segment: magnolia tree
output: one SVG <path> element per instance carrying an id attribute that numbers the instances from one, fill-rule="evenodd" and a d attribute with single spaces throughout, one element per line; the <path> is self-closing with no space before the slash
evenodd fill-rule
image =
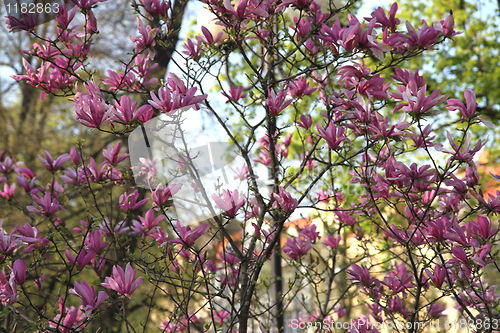
<path id="1" fill-rule="evenodd" d="M 352 3 L 339 8 L 310 1 L 206 1 L 205 6 L 217 19 L 220 33 L 214 34 L 203 26 L 200 35 L 188 40 L 174 61 L 182 75 L 169 74 L 165 83 L 149 76 L 155 65 L 155 44 L 167 47 L 172 2 L 159 0 L 134 1 L 138 35 L 129 37 L 136 44 L 120 73 L 110 70 L 100 79 L 92 70 L 92 43 L 99 31 L 93 9 L 105 0 L 73 0 L 73 9 L 61 5 L 56 17 L 57 35 L 36 36 L 40 41 L 24 53 L 44 61 L 40 69 L 25 61 L 26 75 L 12 77 L 39 88 L 42 100 L 48 93 L 72 100 L 78 125 L 124 138 L 137 129 L 148 138 L 153 120 L 157 131 L 177 123 L 188 107 L 194 112 L 184 125 L 206 111 L 220 127 L 218 138 L 231 144 L 241 163 L 213 183 L 201 181 L 199 155 L 163 139 L 164 147 L 175 147 L 177 168 L 165 167 L 151 152 L 155 148 L 146 141 L 145 152 L 131 167 L 121 141 L 103 148 L 103 159 L 87 156 L 81 142 L 63 156 L 51 157 L 50 147 L 39 157 L 52 179 L 46 184 L 5 151 L 0 157 L 1 195 L 10 208 L 24 214 L 24 221 L 10 221 L 11 212 L 1 212 L 7 222 L 17 226 L 2 229 L 0 240 L 0 292 L 3 326 L 11 331 L 64 332 L 90 331 L 100 316 L 116 317 L 123 332 L 179 331 L 280 332 L 288 328 L 356 332 L 379 332 L 385 324 L 410 333 L 426 329 L 455 307 L 463 318 L 439 329 L 456 328 L 487 333 L 499 327 L 499 297 L 486 278 L 498 273 L 494 216 L 500 212 L 500 193 L 484 198 L 474 158 L 485 142 L 471 142 L 471 128 L 490 124 L 479 117 L 475 94 L 466 89 L 463 101 L 440 94 L 440 90 L 428 91 L 424 76 L 397 66 L 456 35 L 452 14 L 440 21 L 415 27 L 398 19 L 396 2 L 387 13 L 380 6 L 367 18 L 358 18 L 347 10 Z M 434 142 L 432 121 L 456 110 L 462 115 L 460 130 L 447 133 L 449 143 Z M 35 35 L 36 16 L 28 13 L 6 19 L 11 31 Z M 192 202 L 209 212 L 204 220 L 184 220 L 174 212 Z M 82 224 L 70 226 L 63 220 L 65 207 L 76 205 L 75 193 L 81 196 L 85 208 L 77 218 Z M 313 221 L 293 234 L 284 225 L 309 212 Z M 192 187 L 192 197 L 173 198 L 185 187 Z M 240 182 L 233 187 L 223 186 L 224 178 Z M 163 25 L 153 29 L 146 23 L 153 19 Z M 189 182 L 175 182 L 183 174 Z M 294 10 L 291 21 L 286 10 Z"/>

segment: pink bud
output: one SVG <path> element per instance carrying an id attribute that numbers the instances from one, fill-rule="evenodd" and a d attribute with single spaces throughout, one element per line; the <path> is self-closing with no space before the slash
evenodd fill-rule
<path id="1" fill-rule="evenodd" d="M 12 270 L 13 275 L 14 273 L 14 278 L 17 284 L 21 285 L 24 284 L 26 276 L 26 264 L 22 259 L 18 259 L 13 263 Z"/>
<path id="2" fill-rule="evenodd" d="M 71 149 L 70 153 L 70 157 L 72 161 L 75 165 L 78 165 L 82 161 L 81 157 L 76 148 L 76 147 L 73 146 Z"/>

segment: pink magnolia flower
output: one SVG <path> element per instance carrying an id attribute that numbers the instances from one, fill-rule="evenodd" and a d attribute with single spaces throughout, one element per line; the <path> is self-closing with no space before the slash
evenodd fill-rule
<path id="1" fill-rule="evenodd" d="M 456 217 L 453 221 L 449 231 L 444 234 L 444 238 L 446 238 L 450 243 L 455 242 L 463 246 L 470 246 L 479 247 L 479 242 L 475 239 L 473 239 L 473 233 L 471 224 L 466 224 L 466 227 L 461 227 L 458 223 Z M 466 236 L 464 230 L 468 231 Z"/>
<path id="2" fill-rule="evenodd" d="M 69 155 L 74 165 L 77 165 L 81 163 L 82 161 L 81 155 L 80 155 L 75 146 L 73 146 L 70 151 Z"/>
<path id="3" fill-rule="evenodd" d="M 459 179 L 453 174 L 450 175 L 451 178 L 445 179 L 444 182 L 447 186 L 452 187 L 452 190 L 450 190 L 451 193 L 456 195 L 461 198 L 463 198 L 468 192 L 468 188 L 466 184 L 463 180 Z"/>
<path id="4" fill-rule="evenodd" d="M 443 33 L 444 36 L 449 38 L 461 33 L 454 30 L 455 24 L 454 17 L 452 14 L 448 14 L 444 21 L 443 20 L 439 22 L 436 21 L 434 24 L 435 29 Z"/>
<path id="5" fill-rule="evenodd" d="M 418 89 L 412 80 L 407 86 L 405 91 L 403 91 L 401 98 L 409 104 L 398 104 L 393 111 L 393 113 L 401 109 L 406 113 L 413 113 L 417 116 L 429 115 L 434 114 L 439 113 L 431 108 L 433 108 L 447 99 L 449 95 L 440 95 L 440 89 L 434 90 L 431 95 L 426 97 L 426 93 L 427 85 L 423 85 L 423 88 Z M 392 98 L 397 98 L 396 94 L 391 93 Z"/>
<path id="6" fill-rule="evenodd" d="M 34 87 L 43 88 L 47 88 L 47 82 L 50 82 L 49 78 L 46 74 L 51 64 L 48 62 L 44 62 L 40 68 L 35 72 L 34 68 L 32 67 L 30 63 L 23 58 L 23 64 L 26 70 L 27 75 L 15 75 L 11 76 L 14 80 L 21 81 L 25 81 L 29 84 Z M 40 96 L 42 103 L 46 95 L 46 92 L 42 90 Z M 37 16 L 36 15 L 28 14 L 31 16 Z"/>
<path id="7" fill-rule="evenodd" d="M 466 135 L 465 141 L 463 144 L 457 145 L 454 141 L 450 133 L 447 130 L 447 137 L 453 150 L 453 151 L 442 149 L 438 149 L 443 152 L 454 155 L 454 159 L 465 162 L 472 165 L 474 156 L 485 144 L 479 139 L 475 147 L 471 149 L 471 142 L 472 136 L 469 130 Z"/>
<path id="8" fill-rule="evenodd" d="M 4 162 L 0 162 L 0 173 L 4 174 L 5 175 L 9 174 L 12 170 L 12 166 L 13 168 L 15 165 L 14 160 L 11 158 L 7 156 L 3 161 Z"/>
<path id="9" fill-rule="evenodd" d="M 126 192 L 119 197 L 119 206 L 122 210 L 126 212 L 130 212 L 135 210 L 146 203 L 149 199 L 149 198 L 144 199 L 137 202 L 138 197 L 139 199 L 139 194 L 138 190 L 135 190 L 131 195 L 127 194 Z"/>
<path id="10" fill-rule="evenodd" d="M 309 239 L 312 243 L 321 238 L 318 231 L 316 231 L 316 225 L 314 224 L 310 224 L 312 225 L 306 226 L 301 230 L 300 229 L 299 235 Z"/>
<path id="11" fill-rule="evenodd" d="M 137 78 L 135 76 L 132 72 L 125 73 L 117 73 L 111 70 L 107 70 L 108 75 L 109 76 L 101 79 L 104 84 L 110 86 L 110 91 L 119 90 L 129 88 L 127 89 L 132 89 L 137 82 Z"/>
<path id="12" fill-rule="evenodd" d="M 326 240 L 322 243 L 334 249 L 338 247 L 342 238 L 341 235 L 337 235 L 336 237 L 330 236 L 332 235 L 327 235 L 326 238 Z"/>
<path id="13" fill-rule="evenodd" d="M 105 282 L 101 284 L 104 288 L 115 290 L 119 295 L 124 296 L 130 298 L 133 292 L 141 285 L 143 281 L 142 277 L 135 279 L 136 274 L 137 270 L 132 269 L 130 263 L 127 263 L 125 271 L 118 265 L 113 266 L 113 276 L 105 278 Z"/>
<path id="14" fill-rule="evenodd" d="M 171 7 L 171 3 L 170 1 L 148 0 L 141 0 L 139 1 L 143 4 L 144 8 L 149 14 L 158 16 L 161 18 L 167 18 L 168 16 L 168 11 Z"/>
<path id="15" fill-rule="evenodd" d="M 479 173 L 475 164 L 472 165 L 467 165 L 466 168 L 465 177 L 462 179 L 466 181 L 466 182 L 469 187 L 473 187 L 479 184 L 479 177 L 480 179 Z"/>
<path id="16" fill-rule="evenodd" d="M 416 69 L 414 73 L 408 70 L 404 70 L 399 68 L 395 68 L 395 75 L 389 75 L 394 79 L 404 85 L 404 87 L 396 87 L 402 94 L 406 90 L 406 86 L 411 85 L 409 86 L 414 86 L 418 89 L 422 88 L 425 84 L 427 80 L 423 76 L 419 75 L 418 69 Z M 401 100 L 403 99 L 401 94 L 391 93 L 391 96 L 397 97 L 397 99 Z"/>
<path id="17" fill-rule="evenodd" d="M 387 275 L 386 275 L 381 283 L 389 288 L 392 292 L 397 293 L 402 293 L 404 298 L 406 298 L 406 290 L 415 286 L 412 284 L 413 276 L 407 268 L 403 261 L 400 265 L 396 265 L 394 271 L 392 271 Z"/>
<path id="18" fill-rule="evenodd" d="M 78 270 L 82 270 L 96 255 L 96 252 L 92 251 L 93 250 L 88 251 L 87 249 L 81 249 L 76 259 L 75 258 L 71 252 L 67 248 L 65 252 L 66 257 L 72 264 L 76 266 Z"/>
<path id="19" fill-rule="evenodd" d="M 472 221 L 470 222 L 471 228 L 473 233 L 481 237 L 486 240 L 491 238 L 492 237 L 498 232 L 498 228 L 492 229 L 492 223 L 489 217 L 485 216 L 478 216 L 477 221 L 478 222 Z"/>
<path id="20" fill-rule="evenodd" d="M 346 314 L 346 309 L 340 305 L 338 303 L 333 309 L 337 315 L 339 319 L 345 316 Z"/>
<path id="21" fill-rule="evenodd" d="M 56 315 L 53 320 L 49 320 L 49 325 L 57 330 L 57 332 L 66 333 L 71 333 L 81 331 L 85 326 L 84 322 L 86 318 L 80 308 L 76 308 L 72 306 L 68 308 L 64 306 L 65 302 L 63 298 L 59 298 L 59 314 Z"/>
<path id="22" fill-rule="evenodd" d="M 279 92 L 278 96 L 276 96 L 275 92 L 269 88 L 268 93 L 268 97 L 266 100 L 266 105 L 268 106 L 270 114 L 275 117 L 279 115 L 281 112 L 283 110 L 292 103 L 292 100 L 285 100 L 286 95 L 284 91 L 283 90 Z"/>
<path id="23" fill-rule="evenodd" d="M 109 166 L 108 162 L 106 161 L 101 164 L 100 168 L 98 168 L 95 159 L 92 157 L 90 157 L 90 165 L 88 165 L 88 169 L 90 172 L 90 179 L 97 182 L 104 180 L 110 169 Z"/>
<path id="24" fill-rule="evenodd" d="M 131 234 L 135 234 L 146 235 L 155 227 L 159 225 L 159 222 L 163 220 L 166 217 L 163 215 L 161 215 L 155 218 L 155 212 L 152 208 L 146 212 L 145 217 L 139 216 L 140 222 L 140 224 L 138 221 L 134 220 L 131 228 L 132 230 Z"/>
<path id="25" fill-rule="evenodd" d="M 156 165 L 157 161 L 157 158 L 152 161 L 148 159 L 142 157 L 138 159 L 143 166 L 138 167 L 140 166 L 130 167 L 133 169 L 138 169 L 138 175 L 141 176 L 145 176 L 145 178 L 148 182 L 148 183 L 155 178 L 158 172 Z"/>
<path id="26" fill-rule="evenodd" d="M 108 242 L 103 242 L 103 237 L 104 233 L 101 229 L 97 229 L 90 232 L 85 240 L 86 250 L 89 252 L 94 252 L 97 254 L 102 254 L 103 252 L 109 244 Z"/>
<path id="27" fill-rule="evenodd" d="M 300 122 L 296 120 L 296 124 L 303 128 L 307 130 L 311 127 L 313 122 L 312 120 L 312 116 L 310 115 L 301 115 L 300 118 Z"/>
<path id="28" fill-rule="evenodd" d="M 357 90 L 360 94 L 368 96 L 369 98 L 373 97 L 383 99 L 387 99 L 388 97 L 387 90 L 390 86 L 390 82 L 385 84 L 385 79 L 379 76 L 381 74 L 377 74 L 367 80 L 363 78 L 357 82 Z"/>
<path id="29" fill-rule="evenodd" d="M 444 235 L 445 233 L 450 231 L 450 226 L 451 224 L 446 216 L 443 216 L 435 220 L 431 221 L 430 220 L 424 228 L 426 230 L 426 234 L 429 239 L 430 242 L 439 242 L 445 240 Z"/>
<path id="30" fill-rule="evenodd" d="M 340 44 L 339 42 L 341 38 L 340 34 L 341 28 L 340 22 L 338 17 L 336 17 L 334 22 L 331 28 L 329 27 L 324 23 L 323 22 L 322 27 L 318 36 L 321 40 L 325 41 L 326 44 L 334 49 L 334 51 L 338 51 L 338 47 Z"/>
<path id="31" fill-rule="evenodd" d="M 240 259 L 236 256 L 232 254 L 227 251 L 223 251 L 225 252 L 219 254 L 218 256 L 226 265 L 231 266 L 235 265 L 236 263 L 241 262 L 241 259 Z"/>
<path id="32" fill-rule="evenodd" d="M 59 205 L 57 199 L 51 197 L 51 193 L 46 192 L 43 198 L 41 196 L 40 198 L 32 194 L 31 196 L 35 203 L 39 206 L 38 208 L 34 206 L 30 205 L 25 207 L 30 211 L 39 213 L 48 217 L 54 215 L 57 211 L 61 210 L 65 210 L 63 206 Z"/>
<path id="33" fill-rule="evenodd" d="M 4 259 L 5 255 L 9 255 L 13 253 L 22 243 L 22 241 L 16 238 L 16 234 L 15 236 L 13 231 L 11 234 L 7 234 L 3 228 L 0 228 L 0 259 Z M 0 219 L 0 225 L 3 223 L 3 219 Z"/>
<path id="34" fill-rule="evenodd" d="M 63 29 L 67 29 L 72 20 L 73 20 L 78 9 L 77 5 L 68 13 L 66 4 L 63 1 L 60 6 L 56 17 L 55 20 Z"/>
<path id="35" fill-rule="evenodd" d="M 181 332 L 185 330 L 185 327 L 179 322 L 173 322 L 169 320 L 164 320 L 166 321 L 162 321 L 161 326 L 160 324 L 159 329 L 163 332 L 169 333 L 173 333 L 177 331 L 179 332 L 180 331 Z"/>
<path id="36" fill-rule="evenodd" d="M 0 190 L 0 195 L 6 199 L 7 200 L 11 200 L 14 196 L 16 188 L 16 184 L 14 183 L 13 183 L 9 186 L 6 182 L 4 185 L 3 191 Z"/>
<path id="37" fill-rule="evenodd" d="M 111 106 L 110 111 L 114 114 L 110 118 L 110 120 L 115 121 L 119 121 L 124 124 L 128 124 L 132 121 L 138 119 L 145 114 L 150 113 L 151 106 L 147 105 L 144 105 L 138 108 L 137 107 L 138 102 L 132 104 L 130 97 L 123 95 L 121 99 L 119 104 L 118 101 L 115 101 L 115 107 Z"/>
<path id="38" fill-rule="evenodd" d="M 363 28 L 360 23 L 356 16 L 350 13 L 348 13 L 349 26 L 344 28 L 340 31 L 338 43 L 347 51 L 353 51 L 359 44 L 361 38 L 363 34 Z"/>
<path id="39" fill-rule="evenodd" d="M 41 237 L 36 226 L 34 227 L 27 223 L 23 226 L 18 226 L 17 224 L 12 233 L 12 237 L 16 237 L 21 241 L 30 245 L 22 253 L 27 253 L 32 251 L 36 248 L 41 249 L 47 247 L 50 242 L 46 237 Z"/>
<path id="40" fill-rule="evenodd" d="M 220 40 L 222 37 L 224 33 L 222 31 L 218 33 L 214 40 L 214 38 L 212 34 L 206 27 L 202 26 L 201 29 L 203 36 L 197 36 L 197 38 L 198 38 L 209 45 L 217 44 Z"/>
<path id="41" fill-rule="evenodd" d="M 21 19 L 19 19 L 13 16 L 6 16 L 7 18 L 6 23 L 9 29 L 9 32 L 20 30 L 30 31 L 34 29 L 38 24 L 38 13 L 33 14 L 29 13 L 21 13 Z"/>
<path id="42" fill-rule="evenodd" d="M 429 27 L 423 19 L 422 27 L 418 28 L 418 33 L 408 20 L 405 22 L 407 30 L 409 35 L 407 38 L 407 43 L 411 46 L 418 46 L 424 48 L 429 48 L 435 43 L 439 36 L 439 31 L 434 28 L 434 26 Z"/>
<path id="43" fill-rule="evenodd" d="M 13 264 L 11 269 L 14 280 L 18 285 L 20 285 L 24 284 L 26 276 L 26 263 L 21 259 L 17 259 Z"/>
<path id="44" fill-rule="evenodd" d="M 154 238 L 159 244 L 159 247 L 165 247 L 168 243 L 168 234 L 160 227 L 156 227 L 150 232 L 150 236 Z"/>
<path id="45" fill-rule="evenodd" d="M 42 158 L 39 154 L 38 156 L 42 163 L 49 171 L 53 172 L 60 168 L 63 163 L 70 159 L 70 156 L 67 154 L 60 155 L 55 162 L 49 152 L 45 151 L 45 158 Z"/>
<path id="46" fill-rule="evenodd" d="M 14 275 L 11 275 L 8 280 L 3 273 L 4 272 L 0 272 L 0 300 L 3 306 L 11 305 L 17 302 L 18 297 L 17 292 L 17 286 Z"/>
<path id="47" fill-rule="evenodd" d="M 287 8 L 289 6 L 293 6 L 297 8 L 298 9 L 303 9 L 310 6 L 312 4 L 313 0 L 284 0 L 279 4 L 278 8 L 283 9 Z"/>
<path id="48" fill-rule="evenodd" d="M 448 110 L 453 111 L 459 110 L 462 116 L 462 119 L 471 119 L 475 117 L 478 104 L 476 101 L 476 97 L 473 91 L 467 88 L 464 93 L 465 98 L 466 102 L 466 106 L 461 100 L 455 99 L 449 99 L 447 102 L 448 105 L 446 107 Z M 485 125 L 490 128 L 494 128 L 496 126 L 489 122 L 485 120 L 478 117 L 477 119 Z"/>
<path id="49" fill-rule="evenodd" d="M 16 164 L 16 168 L 15 173 L 21 176 L 25 177 L 29 179 L 31 179 L 35 177 L 35 174 L 28 168 L 22 167 L 18 167 L 19 162 L 17 163 Z"/>
<path id="50" fill-rule="evenodd" d="M 231 101 L 236 102 L 241 98 L 247 97 L 246 96 L 246 94 L 243 94 L 243 86 L 240 86 L 236 87 L 231 84 L 229 94 L 227 94 L 224 92 L 221 94 L 229 99 L 225 102 L 228 103 Z"/>
<path id="51" fill-rule="evenodd" d="M 273 196 L 275 200 L 275 202 L 273 205 L 274 208 L 278 208 L 277 207 L 276 203 L 278 203 L 281 208 L 287 213 L 291 213 L 296 209 L 298 205 L 298 201 L 291 196 L 284 188 L 280 186 L 279 189 L 279 196 L 277 193 L 273 193 Z"/>
<path id="52" fill-rule="evenodd" d="M 224 8 L 230 13 L 237 19 L 241 21 L 251 17 L 257 16 L 262 17 L 269 17 L 268 12 L 261 8 L 250 9 L 249 5 L 249 0 L 239 0 L 236 10 L 232 5 L 230 0 L 224 0 Z"/>
<path id="53" fill-rule="evenodd" d="M 86 167 L 79 166 L 76 171 L 72 168 L 67 168 L 63 172 L 64 175 L 60 177 L 61 179 L 62 180 L 66 183 L 72 184 L 77 186 L 84 183 L 87 183 L 88 179 L 87 178 L 91 173 L 90 168 Z M 29 192 L 33 195 L 35 193 Z"/>
<path id="54" fill-rule="evenodd" d="M 442 306 L 437 303 L 433 303 L 433 304 L 428 306 L 428 316 L 431 318 L 436 319 L 445 316 L 443 313 L 446 309 L 446 307 Z"/>
<path id="55" fill-rule="evenodd" d="M 181 188 L 183 184 L 174 184 L 168 185 L 164 190 L 163 188 L 163 184 L 159 184 L 155 190 L 151 194 L 151 198 L 153 202 L 153 206 L 156 207 L 163 207 L 161 206 L 166 205 L 168 206 L 174 203 L 171 202 L 172 196 L 176 194 Z"/>
<path id="56" fill-rule="evenodd" d="M 472 257 L 471 255 L 471 260 L 477 265 L 481 267 L 485 267 L 488 264 L 494 261 L 494 260 L 487 261 L 487 257 L 493 245 L 492 243 L 487 243 L 477 250 L 475 248 Z"/>
<path id="57" fill-rule="evenodd" d="M 485 200 L 483 197 L 483 194 L 481 190 L 479 190 L 478 193 L 473 192 L 472 195 L 475 198 L 484 206 L 485 210 L 485 211 L 490 212 L 490 211 L 495 212 L 500 212 L 500 191 L 496 190 L 496 195 L 494 195 L 490 193 L 488 195 L 489 198 Z"/>
<path id="58" fill-rule="evenodd" d="M 370 287 L 375 283 L 376 279 L 370 276 L 369 270 L 365 267 L 361 267 L 356 264 L 352 264 L 351 269 L 346 271 L 350 276 L 346 279 L 350 280 L 355 283 L 359 283 L 366 287 Z"/>
<path id="59" fill-rule="evenodd" d="M 436 288 L 440 289 L 446 278 L 446 269 L 441 267 L 440 265 L 436 264 L 436 265 L 433 272 L 432 272 L 427 269 L 425 271 L 427 275 L 431 280 L 436 287 Z"/>
<path id="60" fill-rule="evenodd" d="M 130 36 L 130 38 L 136 45 L 134 52 L 139 54 L 148 49 L 150 58 L 153 59 L 154 57 L 154 47 L 156 44 L 155 39 L 156 33 L 156 29 L 152 29 L 149 25 L 146 28 L 138 15 L 137 20 L 137 27 L 141 36 Z"/>
<path id="61" fill-rule="evenodd" d="M 469 263 L 468 257 L 464 249 L 460 247 L 455 246 L 451 248 L 451 250 L 453 259 L 449 260 L 449 263 L 461 262 L 464 266 L 468 266 L 468 261 Z"/>
<path id="62" fill-rule="evenodd" d="M 240 197 L 238 190 L 231 191 L 224 189 L 223 192 L 223 198 L 219 197 L 214 193 L 211 198 L 215 201 L 216 205 L 217 203 L 216 207 L 224 211 L 230 218 L 234 218 L 237 214 L 239 209 L 245 204 L 246 201 L 244 197 Z"/>
<path id="63" fill-rule="evenodd" d="M 246 163 L 240 168 L 236 168 L 236 170 L 231 167 L 230 167 L 232 171 L 236 174 L 234 177 L 235 180 L 238 179 L 241 181 L 243 181 L 252 177 L 249 172 L 249 170 L 247 165 Z M 254 178 L 256 179 L 260 178 L 259 177 L 255 175 Z"/>
<path id="64" fill-rule="evenodd" d="M 293 133 L 293 132 L 291 133 L 285 137 L 283 141 L 283 145 L 286 147 L 289 147 L 292 141 Z"/>
<path id="65" fill-rule="evenodd" d="M 158 82 L 158 78 L 154 78 L 148 79 L 153 70 L 157 68 L 159 64 L 157 63 L 150 65 L 151 59 L 147 56 L 141 55 L 136 56 L 135 66 L 130 69 L 141 79 L 141 85 L 146 86 L 155 84 Z M 149 116 L 146 114 L 138 118 L 143 122 L 148 121 L 152 117 L 146 118 Z M 150 109 L 151 113 L 154 110 Z M 143 120 L 146 119 L 148 120 Z"/>
<path id="66" fill-rule="evenodd" d="M 87 34 L 94 34 L 99 32 L 97 26 L 97 21 L 95 16 L 92 10 L 90 10 L 86 13 L 87 19 L 87 25 L 85 26 L 85 30 Z"/>
<path id="67" fill-rule="evenodd" d="M 417 133 L 415 129 L 412 127 L 411 129 L 413 134 L 409 137 L 414 141 L 414 146 L 418 148 L 432 147 L 436 147 L 438 148 L 442 147 L 442 143 L 434 143 L 433 140 L 437 137 L 435 136 L 431 136 L 432 130 L 431 125 L 427 125 L 422 131 L 421 133 Z"/>
<path id="68" fill-rule="evenodd" d="M 222 323 L 225 319 L 230 313 L 228 311 L 224 310 L 217 312 L 216 310 L 212 310 L 212 313 L 215 321 L 220 325 L 222 325 Z"/>
<path id="69" fill-rule="evenodd" d="M 291 238 L 287 238 L 285 245 L 283 248 L 283 252 L 287 254 L 291 259 L 296 260 L 305 255 L 314 247 L 311 241 L 308 237 L 304 237 L 304 240 L 299 237 L 294 237 L 293 240 Z"/>
<path id="70" fill-rule="evenodd" d="M 291 29 L 295 31 L 297 40 L 301 40 L 307 37 L 309 34 L 311 30 L 312 25 L 312 21 L 308 18 L 304 18 L 299 21 L 299 20 L 300 19 L 295 16 L 293 18 L 294 24 L 289 26 Z"/>
<path id="71" fill-rule="evenodd" d="M 199 95 L 195 96 L 197 89 L 197 87 L 192 87 L 188 89 L 187 89 L 186 93 L 182 96 L 180 104 L 181 108 L 182 107 L 192 106 L 195 110 L 199 110 L 200 108 L 199 103 L 203 102 L 208 96 L 207 94 Z"/>
<path id="72" fill-rule="evenodd" d="M 258 163 L 262 164 L 266 166 L 270 165 L 272 162 L 271 157 L 270 157 L 268 152 L 264 150 L 261 150 L 260 154 L 258 155 L 259 159 L 255 160 L 254 161 Z"/>
<path id="73" fill-rule="evenodd" d="M 345 128 L 340 126 L 336 127 L 333 120 L 331 120 L 327 129 L 324 129 L 317 124 L 316 127 L 320 133 L 318 135 L 323 138 L 324 138 L 330 148 L 335 150 L 339 148 L 341 142 L 348 139 L 344 136 Z"/>
<path id="74" fill-rule="evenodd" d="M 309 83 L 305 77 L 303 78 L 299 78 L 295 81 L 291 81 L 288 85 L 288 89 L 287 94 L 294 98 L 301 98 L 304 96 L 309 95 L 314 92 L 317 88 L 311 88 L 309 87 Z"/>
<path id="75" fill-rule="evenodd" d="M 186 49 L 185 50 L 181 52 L 185 54 L 189 57 L 196 61 L 199 59 L 202 54 L 203 50 L 202 45 L 202 41 L 201 39 L 197 39 L 197 43 L 195 44 L 192 39 L 188 39 L 184 45 L 182 46 Z"/>
<path id="76" fill-rule="evenodd" d="M 197 239 L 201 236 L 206 233 L 209 227 L 209 223 L 204 223 L 193 230 L 189 227 L 185 227 L 178 219 L 176 223 L 177 227 L 177 233 L 180 238 L 169 241 L 171 243 L 180 244 L 187 247 L 192 247 Z"/>
<path id="77" fill-rule="evenodd" d="M 82 125 L 93 128 L 98 128 L 103 122 L 107 120 L 110 110 L 106 110 L 106 105 L 103 99 L 99 98 L 92 97 L 89 95 L 83 95 L 78 98 L 77 99 L 75 95 L 75 104 L 74 106 L 77 117 L 77 121 L 78 119 Z"/>
<path id="78" fill-rule="evenodd" d="M 79 7 L 83 10 L 85 11 L 90 9 L 99 2 L 103 2 L 108 0 L 71 0 L 75 5 Z"/>
<path id="79" fill-rule="evenodd" d="M 121 155 L 123 156 L 118 157 L 118 155 L 122 146 L 122 145 L 119 141 L 114 147 L 110 144 L 109 144 L 107 149 L 102 149 L 102 153 L 106 159 L 106 160 L 109 164 L 110 165 L 115 165 L 119 163 L 125 159 L 130 155 L 125 153 Z"/>
<path id="80" fill-rule="evenodd" d="M 476 109 L 478 105 L 476 101 L 476 97 L 473 91 L 469 89 L 466 89 L 464 95 L 466 100 L 467 106 L 465 106 L 463 102 L 457 99 L 448 99 L 446 108 L 451 111 L 459 110 L 462 115 L 462 119 L 468 119 L 473 118 L 476 113 Z"/>
<path id="81" fill-rule="evenodd" d="M 103 291 L 99 291 L 97 297 L 95 297 L 94 287 L 89 286 L 85 279 L 81 283 L 81 284 L 75 281 L 74 288 L 70 289 L 69 292 L 70 293 L 77 296 L 81 299 L 80 303 L 83 307 L 83 311 L 84 311 L 87 318 L 91 316 L 92 312 L 100 306 L 104 300 L 110 297 Z"/>
<path id="82" fill-rule="evenodd" d="M 377 24 L 374 27 L 379 27 L 388 28 L 391 32 L 395 31 L 397 26 L 400 24 L 400 20 L 397 18 L 395 16 L 398 9 L 398 5 L 397 2 L 394 2 L 391 7 L 388 18 L 382 7 L 378 7 L 376 10 L 371 13 L 371 18 L 365 17 L 366 21 L 376 20 Z"/>
<path id="83" fill-rule="evenodd" d="M 245 212 L 245 216 L 247 219 L 260 216 L 259 215 L 259 206 L 257 200 L 257 198 L 253 197 L 248 200 L 249 207 L 250 209 Z M 259 238 L 260 236 L 260 232 L 257 228 L 256 230 L 257 231 Z"/>
<path id="84" fill-rule="evenodd" d="M 150 105 L 164 113 L 171 114 L 175 111 L 180 108 L 180 98 L 181 98 L 179 93 L 175 93 L 172 95 L 168 87 L 161 87 L 158 91 L 158 97 L 151 91 L 150 93 L 152 100 L 147 100 Z"/>

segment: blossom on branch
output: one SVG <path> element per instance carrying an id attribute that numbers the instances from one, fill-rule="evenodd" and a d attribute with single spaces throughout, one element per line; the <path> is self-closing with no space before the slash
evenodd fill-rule
<path id="1" fill-rule="evenodd" d="M 343 140 L 347 140 L 347 137 L 344 136 L 345 128 L 341 126 L 336 127 L 333 120 L 331 120 L 328 127 L 324 129 L 317 124 L 316 127 L 319 132 L 319 136 L 323 138 L 327 143 L 330 148 L 334 150 L 338 149 Z"/>
<path id="2" fill-rule="evenodd" d="M 216 207 L 224 211 L 230 218 L 234 218 L 237 214 L 239 209 L 246 203 L 246 199 L 240 196 L 238 190 L 231 191 L 224 189 L 222 198 L 213 193 L 212 198 L 216 204 Z"/>
<path id="3" fill-rule="evenodd" d="M 286 213 L 291 214 L 298 207 L 298 203 L 297 199 L 294 199 L 284 188 L 280 186 L 279 189 L 279 194 L 275 193 L 273 193 L 273 197 L 275 201 L 273 205 L 273 208 L 277 208 L 277 203 Z"/>
<path id="4" fill-rule="evenodd" d="M 85 280 L 79 283 L 75 281 L 74 288 L 70 289 L 69 293 L 79 297 L 81 299 L 80 303 L 83 307 L 83 310 L 87 318 L 91 317 L 93 311 L 99 307 L 109 296 L 103 291 L 99 291 L 97 298 L 95 295 L 94 288 L 88 285 L 87 281 Z"/>
<path id="5" fill-rule="evenodd" d="M 180 238 L 169 241 L 172 243 L 180 244 L 187 247 L 192 247 L 197 239 L 203 235 L 209 228 L 209 223 L 204 223 L 194 229 L 189 228 L 191 227 L 186 227 L 178 220 L 176 223 L 177 229 L 177 233 Z"/>
<path id="6" fill-rule="evenodd" d="M 127 263 L 125 271 L 118 265 L 113 266 L 113 273 L 111 277 L 106 277 L 105 282 L 101 284 L 104 288 L 115 290 L 119 295 L 124 296 L 130 298 L 134 291 L 141 285 L 143 281 L 142 277 L 135 279 L 136 274 L 137 270 L 132 269 L 130 263 Z"/>
<path id="7" fill-rule="evenodd" d="M 291 259 L 296 260 L 305 255 L 314 247 L 311 241 L 307 236 L 303 239 L 299 237 L 294 237 L 293 240 L 291 238 L 287 238 L 285 245 L 283 248 L 283 252 L 287 254 Z"/>
<path id="8" fill-rule="evenodd" d="M 275 92 L 269 88 L 268 93 L 268 97 L 266 100 L 266 104 L 268 108 L 271 115 L 276 117 L 277 116 L 288 106 L 292 103 L 292 100 L 285 100 L 286 95 L 284 91 L 280 91 L 278 95 L 276 96 Z"/>

